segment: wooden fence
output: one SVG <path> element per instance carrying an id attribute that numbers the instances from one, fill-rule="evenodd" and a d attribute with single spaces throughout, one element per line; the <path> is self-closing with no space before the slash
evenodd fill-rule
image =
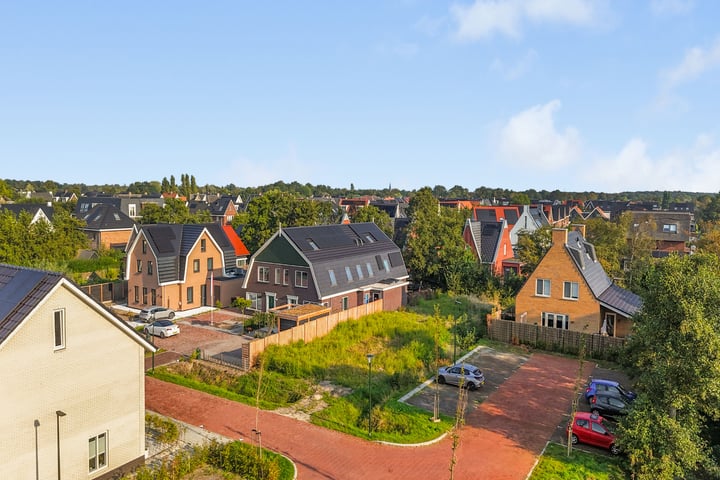
<path id="1" fill-rule="evenodd" d="M 566 353 L 578 354 L 583 343 L 585 344 L 585 355 L 592 358 L 607 358 L 610 353 L 619 349 L 625 345 L 625 339 L 560 329 L 544 327 L 512 321 L 488 318 L 488 335 L 491 339 L 507 343 L 527 345 L 535 348 Z"/>
<path id="2" fill-rule="evenodd" d="M 98 284 L 85 285 L 79 286 L 81 290 L 96 300 L 101 303 L 122 303 L 127 301 L 128 289 L 128 281 L 117 281 Z"/>

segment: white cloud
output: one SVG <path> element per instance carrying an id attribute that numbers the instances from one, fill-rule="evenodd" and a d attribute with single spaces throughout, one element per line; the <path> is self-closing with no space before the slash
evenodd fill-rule
<path id="1" fill-rule="evenodd" d="M 656 15 L 672 15 L 685 14 L 694 8 L 694 0 L 652 0 L 650 4 L 652 13 Z"/>
<path id="2" fill-rule="evenodd" d="M 594 162 L 598 168 L 586 169 L 583 181 L 596 185 L 600 191 L 676 190 L 706 192 L 716 192 L 720 183 L 720 150 L 709 135 L 700 134 L 691 147 L 678 149 L 660 156 L 652 156 L 645 141 L 639 138 L 634 138 L 627 142 L 616 155 L 604 158 L 597 158 Z"/>
<path id="3" fill-rule="evenodd" d="M 530 71 L 538 59 L 538 55 L 536 51 L 531 49 L 525 53 L 525 55 L 512 64 L 507 64 L 499 59 L 494 60 L 490 67 L 491 71 L 499 72 L 506 80 L 515 80 L 523 76 Z"/>
<path id="4" fill-rule="evenodd" d="M 545 172 L 568 165 L 580 158 L 581 140 L 578 131 L 572 127 L 568 127 L 563 131 L 557 131 L 554 120 L 554 114 L 561 106 L 561 102 L 557 99 L 546 104 L 534 106 L 512 117 L 500 131 L 499 152 L 502 158 L 516 166 L 529 167 Z"/>
<path id="5" fill-rule="evenodd" d="M 598 11 L 594 0 L 476 0 L 471 5 L 455 4 L 451 5 L 450 12 L 457 25 L 456 37 L 461 40 L 474 40 L 489 37 L 495 34 L 501 34 L 511 37 L 521 37 L 521 29 L 524 21 L 540 23 L 550 22 L 577 25 L 587 25 L 593 23 L 596 19 Z"/>
<path id="6" fill-rule="evenodd" d="M 682 61 L 675 67 L 663 72 L 662 76 L 664 81 L 664 86 L 668 89 L 672 89 L 679 85 L 693 80 L 700 76 L 707 71 L 717 67 L 720 63 L 720 38 L 715 43 L 708 48 L 694 47 L 687 51 Z"/>
<path id="7" fill-rule="evenodd" d="M 255 186 L 266 185 L 282 180 L 287 182 L 292 181 L 307 182 L 315 173 L 311 165 L 302 162 L 297 156 L 294 145 L 289 145 L 287 152 L 275 158 L 261 160 L 240 156 L 229 161 L 226 169 L 222 171 L 221 178 L 215 181 L 217 185 L 224 185 L 228 183 L 228 179 L 239 179 L 232 181 L 236 184 Z"/>

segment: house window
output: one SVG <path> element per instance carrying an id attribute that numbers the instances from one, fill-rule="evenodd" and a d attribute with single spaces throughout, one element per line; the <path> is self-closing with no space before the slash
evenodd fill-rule
<path id="1" fill-rule="evenodd" d="M 66 340 L 65 321 L 65 311 L 61 309 L 62 310 L 54 310 L 54 350 L 64 349 Z"/>
<path id="2" fill-rule="evenodd" d="M 264 266 L 260 266 L 259 268 L 258 266 L 258 282 L 263 283 L 269 283 L 269 268 Z"/>
<path id="3" fill-rule="evenodd" d="M 347 310 L 349 307 L 349 300 L 347 296 L 343 297 L 342 298 L 342 310 Z"/>
<path id="4" fill-rule="evenodd" d="M 103 433 L 95 437 L 89 438 L 89 472 L 93 472 L 107 466 L 107 433 Z"/>
<path id="5" fill-rule="evenodd" d="M 295 286 L 298 287 L 307 288 L 308 286 L 308 272 L 302 271 L 296 271 L 295 274 Z"/>
<path id="6" fill-rule="evenodd" d="M 366 265 L 369 278 L 374 276 L 374 274 L 371 263 L 369 262 L 366 263 Z"/>
<path id="7" fill-rule="evenodd" d="M 363 302 L 364 304 L 368 304 L 370 301 L 370 293 L 366 292 L 363 296 Z"/>
<path id="8" fill-rule="evenodd" d="M 349 266 L 346 266 L 345 269 L 346 275 L 348 282 L 352 282 L 353 281 L 352 272 Z"/>
<path id="9" fill-rule="evenodd" d="M 128 204 L 128 216 L 132 217 L 136 217 L 137 215 L 137 208 L 136 204 Z"/>
<path id="10" fill-rule="evenodd" d="M 362 280 L 364 277 L 362 269 L 360 265 L 356 265 L 356 269 L 358 276 L 358 278 Z"/>
<path id="11" fill-rule="evenodd" d="M 251 292 L 246 292 L 246 299 L 251 301 L 250 309 L 251 308 L 255 310 L 261 310 L 261 300 L 259 294 Z"/>
<path id="12" fill-rule="evenodd" d="M 365 236 L 366 240 L 367 238 L 368 243 L 373 243 L 377 240 L 375 238 L 372 234 L 367 233 Z"/>
<path id="13" fill-rule="evenodd" d="M 573 282 L 565 281 L 564 284 L 564 289 L 563 298 L 568 299 L 572 299 L 577 300 L 579 295 L 579 285 L 577 282 Z"/>
<path id="14" fill-rule="evenodd" d="M 330 280 L 331 286 L 336 286 L 337 284 L 337 283 L 334 270 L 330 269 L 328 272 Z"/>
<path id="15" fill-rule="evenodd" d="M 389 272 L 390 269 L 388 260 L 385 258 L 383 258 L 383 261 L 384 269 Z"/>
<path id="16" fill-rule="evenodd" d="M 147 264 L 147 271 L 148 275 L 153 275 L 153 266 L 152 261 L 148 261 Z"/>
<path id="17" fill-rule="evenodd" d="M 663 227 L 663 233 L 677 233 L 677 224 L 664 224 Z"/>
<path id="18" fill-rule="evenodd" d="M 142 302 L 143 304 L 147 304 L 148 302 L 148 291 L 147 287 L 143 287 L 142 290 Z"/>
<path id="19" fill-rule="evenodd" d="M 192 304 L 194 301 L 194 289 L 191 285 L 190 287 L 187 287 L 186 298 L 188 304 Z"/>
<path id="20" fill-rule="evenodd" d="M 201 239 L 200 244 L 200 248 L 201 252 L 206 252 L 207 247 L 206 246 L 206 239 Z"/>
<path id="21" fill-rule="evenodd" d="M 136 262 L 136 269 L 137 273 L 142 273 L 142 260 L 139 260 L 139 258 Z"/>
<path id="22" fill-rule="evenodd" d="M 142 253 L 145 254 L 147 253 L 147 241 L 143 239 L 142 244 Z"/>
<path id="23" fill-rule="evenodd" d="M 549 279 L 536 279 L 536 295 L 541 296 L 550 297 L 550 289 L 551 283 Z"/>
<path id="24" fill-rule="evenodd" d="M 139 286 L 134 286 L 134 301 L 136 304 L 139 303 Z"/>
<path id="25" fill-rule="evenodd" d="M 207 260 L 207 271 L 209 272 L 213 271 L 214 264 L 214 260 L 213 257 L 209 257 Z"/>
<path id="26" fill-rule="evenodd" d="M 284 269 L 283 272 L 283 285 L 288 285 L 289 283 L 289 269 Z"/>
<path id="27" fill-rule="evenodd" d="M 287 295 L 287 303 L 291 305 L 298 305 L 299 298 L 296 296 Z"/>
<path id="28" fill-rule="evenodd" d="M 200 271 L 200 260 L 198 259 L 194 259 L 193 262 L 193 272 L 197 273 L 198 272 Z"/>
<path id="29" fill-rule="evenodd" d="M 282 269 L 280 268 L 276 268 L 275 271 L 275 284 L 277 285 L 281 284 L 282 280 Z"/>
<path id="30" fill-rule="evenodd" d="M 154 307 L 157 303 L 157 296 L 156 289 L 152 288 L 154 289 L 151 289 L 151 303 Z"/>
<path id="31" fill-rule="evenodd" d="M 308 238 L 307 241 L 310 246 L 313 250 L 319 250 L 319 248 L 315 242 L 312 239 Z"/>
<path id="32" fill-rule="evenodd" d="M 563 329 L 567 330 L 569 327 L 569 318 L 567 315 L 554 313 L 542 312 L 542 326 L 545 327 Z"/>

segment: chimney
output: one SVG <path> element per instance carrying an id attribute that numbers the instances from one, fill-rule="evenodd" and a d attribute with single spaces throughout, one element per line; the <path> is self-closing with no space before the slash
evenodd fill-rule
<path id="1" fill-rule="evenodd" d="M 567 243 L 568 235 L 568 230 L 563 228 L 552 228 L 552 242 L 553 246 L 558 245 L 564 245 Z"/>

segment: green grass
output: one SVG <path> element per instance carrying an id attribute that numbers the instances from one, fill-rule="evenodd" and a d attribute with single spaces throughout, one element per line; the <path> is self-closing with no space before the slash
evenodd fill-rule
<path id="1" fill-rule="evenodd" d="M 550 443 L 532 473 L 529 480 L 623 480 L 628 477 L 621 468 L 621 462 L 620 458 L 582 452 L 574 449 L 570 457 L 567 456 L 567 447 L 556 443 Z"/>

